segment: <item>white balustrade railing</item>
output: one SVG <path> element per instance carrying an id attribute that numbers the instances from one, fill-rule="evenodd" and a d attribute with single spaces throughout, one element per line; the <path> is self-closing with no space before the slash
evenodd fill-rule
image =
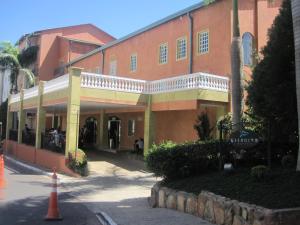
<path id="1" fill-rule="evenodd" d="M 114 90 L 127 92 L 138 93 L 144 93 L 145 89 L 146 81 L 142 80 L 132 79 L 121 77 L 103 75 L 97 74 L 87 73 L 83 72 L 81 75 L 81 87 L 90 88 L 105 89 L 110 90 Z"/>
<path id="2" fill-rule="evenodd" d="M 34 86 L 34 87 L 27 89 L 24 90 L 24 99 L 27 99 L 38 96 L 38 86 Z"/>
<path id="3" fill-rule="evenodd" d="M 16 93 L 18 94 L 11 95 L 10 102 L 11 103 L 19 102 L 20 100 L 20 93 Z"/>
<path id="4" fill-rule="evenodd" d="M 120 77 L 97 74 L 83 72 L 81 75 L 81 87 L 90 88 L 112 90 L 135 93 L 141 93 L 150 94 L 170 92 L 193 89 L 202 89 L 215 90 L 224 92 L 228 92 L 229 88 L 229 79 L 226 77 L 218 76 L 205 73 L 197 73 L 163 79 L 153 81 L 149 81 Z M 60 90 L 69 87 L 69 75 L 67 74 L 44 83 L 44 94 Z M 33 97 L 38 96 L 38 85 L 32 88 L 24 90 L 24 99 L 28 99 Z M 20 101 L 20 94 L 11 95 L 10 103 L 12 103 Z"/>
<path id="5" fill-rule="evenodd" d="M 229 79 L 225 77 L 219 76 L 203 73 L 198 73 L 186 75 L 163 79 L 152 81 L 148 81 L 142 80 L 132 79 L 121 77 L 110 76 L 97 74 L 87 73 L 82 73 L 81 78 L 81 87 L 103 89 L 122 91 L 128 92 L 139 93 L 145 93 L 150 94 L 192 89 L 200 89 L 198 88 L 228 92 L 229 84 Z"/>
<path id="6" fill-rule="evenodd" d="M 68 74 L 61 76 L 52 80 L 45 82 L 44 87 L 44 94 L 60 90 L 68 87 L 69 85 L 69 74 Z"/>

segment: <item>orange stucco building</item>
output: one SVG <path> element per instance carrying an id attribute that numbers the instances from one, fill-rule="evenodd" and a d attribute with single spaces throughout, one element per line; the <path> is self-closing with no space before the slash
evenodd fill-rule
<path id="1" fill-rule="evenodd" d="M 211 127 L 215 127 L 218 119 L 230 110 L 230 91 L 231 61 L 230 54 L 232 35 L 232 0 L 217 0 L 209 4 L 199 3 L 178 12 L 124 37 L 116 40 L 110 35 L 90 24 L 46 30 L 23 36 L 20 40 L 20 48 L 24 49 L 31 45 L 39 45 L 36 74 L 39 81 L 39 87 L 31 88 L 11 97 L 9 104 L 9 116 L 15 112 L 19 112 L 19 127 L 24 127 L 25 122 L 29 123 L 27 114 L 31 115 L 31 129 L 36 130 L 35 149 L 42 149 L 41 133 L 52 127 L 59 127 L 66 135 L 66 153 L 73 150 L 80 140 L 81 130 L 89 133 L 88 144 L 101 149 L 132 149 L 136 139 L 144 137 L 144 147 L 147 151 L 152 143 L 159 143 L 166 139 L 180 143 L 197 139 L 197 134 L 193 127 L 200 112 L 206 112 L 209 118 Z M 239 12 L 240 26 L 244 56 L 244 69 L 246 79 L 250 77 L 253 64 L 254 52 L 258 52 L 267 43 L 267 33 L 279 11 L 282 0 L 239 0 Z M 19 128 L 17 141 L 22 144 L 22 133 Z M 7 128 L 13 128 L 13 122 L 9 122 Z M 213 135 L 217 136 L 215 128 Z M 7 137 L 13 136 L 7 133 Z"/>
<path id="2" fill-rule="evenodd" d="M 150 81 L 182 75 L 203 72 L 227 77 L 231 77 L 231 59 L 230 54 L 232 35 L 232 0 L 221 0 L 204 7 L 200 4 L 191 7 L 161 20 L 131 34 L 102 47 L 97 50 L 82 56 L 70 62 L 66 66 L 74 66 L 82 68 L 88 72 L 101 68 L 100 73 L 136 79 L 150 80 Z M 197 134 L 192 128 L 197 116 L 203 110 L 210 110 L 209 114 L 212 126 L 216 124 L 216 110 L 206 105 L 225 105 L 224 111 L 228 111 L 230 107 L 229 103 L 214 103 L 199 100 L 198 104 L 185 100 L 179 102 L 155 104 L 152 108 L 156 113 L 157 127 L 156 142 L 169 139 L 178 142 L 197 139 Z M 241 35 L 244 45 L 251 45 L 252 50 L 258 52 L 267 44 L 267 33 L 279 11 L 282 0 L 239 0 L 239 15 Z M 177 40 L 183 37 L 186 41 L 186 56 L 179 60 L 176 55 L 177 47 Z M 208 32 L 208 50 L 202 54 L 199 50 L 200 41 L 199 36 L 203 32 Z M 159 63 L 159 54 L 161 44 L 166 44 L 168 48 L 166 63 Z M 248 80 L 251 74 L 252 62 L 244 65 L 245 76 Z M 137 65 L 135 70 L 131 71 L 131 55 L 136 57 Z M 122 119 L 124 112 L 118 114 L 114 113 L 126 126 L 126 118 Z M 127 143 L 123 140 L 124 147 L 130 147 L 132 140 Z M 250 51 L 245 49 L 248 57 L 254 57 Z M 115 63 L 114 75 L 112 74 L 111 67 Z M 141 130 L 134 139 L 143 135 Z M 171 118 L 177 118 L 176 123 L 172 123 Z M 247 40 L 247 35 L 251 37 L 251 40 Z"/>
<path id="3" fill-rule="evenodd" d="M 83 24 L 74 26 L 50 29 L 38 31 L 22 36 L 19 41 L 19 49 L 21 51 L 31 46 L 38 46 L 39 48 L 37 58 L 34 67 L 35 74 L 39 80 L 47 81 L 52 79 L 59 75 L 63 75 L 65 71 L 60 69 L 62 66 L 77 58 L 116 39 L 92 24 Z"/>

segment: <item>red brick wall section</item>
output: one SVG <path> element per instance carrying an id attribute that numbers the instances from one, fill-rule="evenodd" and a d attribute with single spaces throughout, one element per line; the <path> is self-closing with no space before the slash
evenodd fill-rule
<path id="1" fill-rule="evenodd" d="M 17 144 L 19 143 L 9 140 L 5 140 L 4 144 L 6 153 L 15 157 L 16 158 L 29 163 L 38 165 L 49 169 L 53 169 L 55 167 L 58 172 L 61 172 L 66 174 L 72 176 L 78 177 L 79 175 L 76 174 L 66 166 L 65 161 L 65 156 L 60 154 L 55 153 L 47 150 L 41 149 L 35 149 L 35 147 L 22 144 Z"/>
<path id="2" fill-rule="evenodd" d="M 35 147 L 22 144 L 18 144 L 16 145 L 17 149 L 17 157 L 23 161 L 28 162 L 32 164 L 35 163 L 35 150 L 36 152 Z"/>
<path id="3" fill-rule="evenodd" d="M 47 150 L 41 149 L 37 149 L 36 154 L 37 152 L 36 159 L 36 164 L 51 169 L 56 168 L 56 170 L 67 174 L 73 176 L 76 174 L 70 170 L 66 165 L 65 162 L 65 156 L 57 153 L 52 152 Z"/>

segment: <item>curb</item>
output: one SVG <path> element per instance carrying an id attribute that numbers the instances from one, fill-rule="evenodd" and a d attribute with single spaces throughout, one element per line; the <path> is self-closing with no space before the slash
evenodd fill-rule
<path id="1" fill-rule="evenodd" d="M 100 213 L 96 213 L 96 216 L 99 221 L 102 225 L 117 225 L 112 219 L 112 218 L 108 216 L 105 212 L 98 212 Z"/>
<path id="2" fill-rule="evenodd" d="M 35 167 L 22 162 L 15 159 L 11 157 L 4 155 L 4 157 L 5 159 L 14 163 L 22 167 L 32 171 L 34 172 L 41 173 L 41 174 L 51 178 L 52 177 L 52 173 L 50 172 L 45 171 L 41 169 Z M 57 174 L 61 177 L 57 179 L 60 181 L 58 182 L 62 183 L 66 181 L 66 179 L 65 178 L 61 178 L 62 175 L 61 174 Z"/>
<path id="3" fill-rule="evenodd" d="M 20 166 L 35 172 L 40 173 L 47 176 L 51 176 L 51 173 L 47 172 L 43 170 L 29 165 L 19 161 L 11 157 L 4 155 L 4 157 L 5 159 L 14 163 Z"/>

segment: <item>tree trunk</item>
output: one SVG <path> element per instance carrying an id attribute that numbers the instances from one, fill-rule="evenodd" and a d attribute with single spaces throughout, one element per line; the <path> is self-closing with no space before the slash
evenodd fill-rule
<path id="1" fill-rule="evenodd" d="M 233 132 L 238 131 L 241 129 L 241 122 L 242 106 L 241 108 L 242 100 L 242 87 L 241 87 L 242 61 L 241 42 L 239 25 L 238 10 L 238 0 L 233 0 L 233 36 L 231 48 L 231 60 L 232 80 L 231 78 L 232 86 L 232 114 Z"/>
<path id="2" fill-rule="evenodd" d="M 296 74 L 296 82 L 297 100 L 298 120 L 298 131 L 300 135 L 300 1 L 298 0 L 292 0 L 292 5 L 293 25 L 294 30 L 295 50 L 295 54 Z M 299 145 L 297 165 L 297 171 L 300 171 L 300 138 L 298 138 L 299 140 Z"/>

